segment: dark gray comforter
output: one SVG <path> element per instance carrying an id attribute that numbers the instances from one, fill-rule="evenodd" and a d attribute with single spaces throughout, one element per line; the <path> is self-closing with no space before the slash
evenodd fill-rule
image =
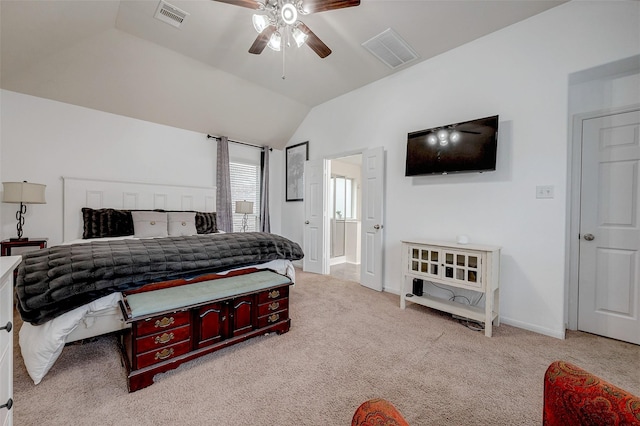
<path id="1" fill-rule="evenodd" d="M 226 233 L 152 239 L 130 239 L 66 245 L 25 253 L 19 267 L 16 288 L 19 311 L 24 321 L 39 325 L 61 314 L 111 293 L 137 288 L 148 283 L 192 276 L 281 259 L 296 260 L 303 258 L 303 252 L 298 244 L 278 235 L 266 233 Z"/>

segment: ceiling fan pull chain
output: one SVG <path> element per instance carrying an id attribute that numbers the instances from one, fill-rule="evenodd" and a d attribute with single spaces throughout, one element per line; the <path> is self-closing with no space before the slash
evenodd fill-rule
<path id="1" fill-rule="evenodd" d="M 282 77 L 280 77 L 284 80 L 286 78 L 285 75 L 285 59 L 286 45 L 283 44 L 282 47 Z"/>

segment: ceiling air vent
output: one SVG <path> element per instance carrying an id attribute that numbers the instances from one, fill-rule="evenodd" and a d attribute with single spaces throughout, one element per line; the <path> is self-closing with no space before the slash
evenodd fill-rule
<path id="1" fill-rule="evenodd" d="M 174 6 L 162 0 L 161 0 L 156 10 L 154 17 L 159 20 L 171 25 L 179 29 L 185 19 L 189 16 L 189 13 L 185 12 Z"/>
<path id="2" fill-rule="evenodd" d="M 361 45 L 368 50 L 381 61 L 391 68 L 394 69 L 413 61 L 418 58 L 417 54 L 393 29 L 389 28 L 388 29 L 370 39 Z"/>

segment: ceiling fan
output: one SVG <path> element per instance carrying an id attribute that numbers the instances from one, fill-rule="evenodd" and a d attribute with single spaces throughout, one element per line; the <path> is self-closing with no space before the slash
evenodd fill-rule
<path id="1" fill-rule="evenodd" d="M 331 49 L 314 33 L 302 22 L 298 20 L 298 15 L 305 15 L 313 13 L 356 6 L 360 5 L 360 0 L 231 0 L 213 0 L 219 2 L 226 3 L 261 11 L 263 14 L 254 14 L 252 19 L 254 27 L 259 34 L 248 51 L 253 54 L 260 54 L 268 45 L 272 50 L 280 51 L 284 40 L 285 45 L 289 47 L 291 37 L 299 48 L 306 43 L 319 57 L 324 58 L 331 54 Z"/>

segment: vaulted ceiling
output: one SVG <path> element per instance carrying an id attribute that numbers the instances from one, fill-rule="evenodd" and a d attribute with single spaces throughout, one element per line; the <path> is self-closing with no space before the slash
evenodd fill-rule
<path id="1" fill-rule="evenodd" d="M 0 5 L 0 86 L 5 89 L 199 132 L 228 136 L 233 139 L 282 148 L 307 114 L 314 106 L 507 26 L 559 5 L 565 1 L 527 0 L 459 0 L 455 1 L 407 0 L 363 0 L 359 6 L 311 14 L 300 18 L 333 52 L 322 60 L 307 46 L 286 48 L 283 53 L 266 49 L 258 56 L 247 52 L 257 35 L 250 21 L 254 10 L 209 0 L 169 0 L 170 4 L 189 14 L 179 29 L 153 18 L 160 0 L 129 1 L 1 0 Z M 415 50 L 419 59 L 392 70 L 362 47 L 362 43 L 391 27 Z"/>

